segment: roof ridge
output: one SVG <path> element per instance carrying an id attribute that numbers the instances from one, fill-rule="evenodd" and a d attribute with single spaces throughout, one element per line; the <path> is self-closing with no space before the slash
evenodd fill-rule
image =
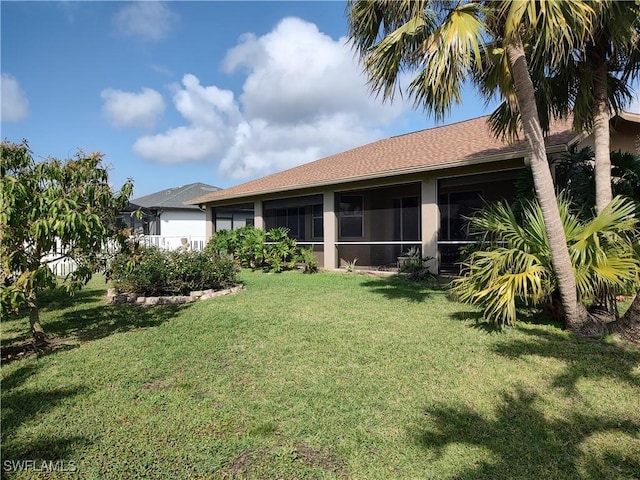
<path id="1" fill-rule="evenodd" d="M 468 119 L 462 120 L 448 124 L 438 125 L 418 130 L 411 132 L 404 133 L 388 137 L 389 139 L 402 137 L 405 136 L 420 133 L 427 131 L 434 130 L 451 127 L 456 125 L 473 121 L 478 120 L 484 118 L 489 118 L 489 114 L 480 116 Z"/>

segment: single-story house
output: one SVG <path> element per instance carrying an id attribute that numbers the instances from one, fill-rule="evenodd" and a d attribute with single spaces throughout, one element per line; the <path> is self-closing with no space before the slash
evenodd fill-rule
<path id="1" fill-rule="evenodd" d="M 205 210 L 197 205 L 186 203 L 190 200 L 221 190 L 217 187 L 199 182 L 167 189 L 131 200 L 127 209 L 118 219 L 124 223 L 135 233 L 158 237 L 158 246 L 169 248 L 176 248 L 180 246 L 182 238 L 204 244 L 207 235 L 206 216 Z M 139 210 L 143 213 L 141 219 L 130 213 Z"/>
<path id="2" fill-rule="evenodd" d="M 434 257 L 433 267 L 443 269 L 454 264 L 461 246 L 473 242 L 466 233 L 462 216 L 481 206 L 482 202 L 516 198 L 515 181 L 527 166 L 528 151 L 525 142 L 507 143 L 490 133 L 486 116 L 381 140 L 284 171 L 195 198 L 191 202 L 207 209 L 207 236 L 220 229 L 251 223 L 260 228 L 287 227 L 299 244 L 312 246 L 322 266 L 327 269 L 336 268 L 357 258 L 357 266 L 376 268 L 397 266 L 397 256 L 412 247 L 418 247 L 423 255 Z M 574 132 L 569 121 L 556 119 L 551 126 L 546 142 L 548 155 L 552 158 L 569 151 L 593 144 L 592 137 Z M 640 115 L 624 113 L 611 119 L 611 150 L 637 152 L 640 133 Z"/>

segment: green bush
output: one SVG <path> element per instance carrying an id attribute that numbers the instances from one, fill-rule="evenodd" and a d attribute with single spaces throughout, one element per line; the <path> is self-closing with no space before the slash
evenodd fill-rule
<path id="1" fill-rule="evenodd" d="M 109 267 L 108 276 L 117 290 L 131 292 L 151 294 L 162 294 L 165 288 L 166 268 L 165 255 L 159 249 L 152 247 L 138 247 L 131 253 L 120 253 L 111 259 Z"/>
<path id="2" fill-rule="evenodd" d="M 212 236 L 205 249 L 205 252 L 221 254 L 233 255 L 242 267 L 249 268 L 261 268 L 264 262 L 265 252 L 265 232 L 252 226 L 249 225 L 235 230 L 222 230 L 217 232 Z"/>
<path id="3" fill-rule="evenodd" d="M 308 255 L 298 248 L 295 239 L 289 238 L 289 230 L 283 227 L 275 228 L 265 232 L 252 226 L 246 226 L 233 231 L 222 230 L 214 234 L 206 246 L 205 251 L 211 253 L 222 253 L 232 255 L 243 268 L 261 269 L 278 273 L 284 270 L 294 268 L 299 260 L 305 264 L 305 272 L 317 272 L 318 263 L 312 253 Z"/>
<path id="4" fill-rule="evenodd" d="M 314 254 L 312 247 L 308 248 L 304 248 L 300 247 L 298 251 L 298 257 L 299 261 L 303 263 L 303 273 L 317 273 L 319 264 Z"/>
<path id="5" fill-rule="evenodd" d="M 190 291 L 210 289 L 223 289 L 236 283 L 237 279 L 238 267 L 233 258 L 225 254 L 207 252 L 164 252 L 152 247 L 142 247 L 131 253 L 122 253 L 115 256 L 111 263 L 109 275 L 114 287 L 120 291 L 132 292 L 149 295 L 187 295 Z"/>
<path id="6" fill-rule="evenodd" d="M 282 227 L 269 230 L 266 234 L 266 238 L 269 243 L 265 245 L 265 263 L 264 268 L 267 270 L 272 270 L 277 273 L 281 272 L 284 269 L 290 269 L 295 268 L 295 264 L 297 259 L 297 252 L 296 241 L 288 236 L 289 229 Z"/>

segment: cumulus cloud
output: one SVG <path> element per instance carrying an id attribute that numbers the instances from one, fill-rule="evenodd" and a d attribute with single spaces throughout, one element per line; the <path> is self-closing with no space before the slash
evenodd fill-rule
<path id="1" fill-rule="evenodd" d="M 136 1 L 121 8 L 115 15 L 113 20 L 116 32 L 125 37 L 136 37 L 143 40 L 156 41 L 163 39 L 168 35 L 178 17 L 164 2 L 142 1 Z"/>
<path id="2" fill-rule="evenodd" d="M 232 91 L 220 89 L 214 86 L 203 87 L 195 75 L 185 74 L 181 85 L 173 96 L 173 102 L 176 109 L 190 125 L 171 129 L 164 133 L 141 137 L 134 143 L 134 151 L 144 158 L 163 163 L 177 163 L 206 160 L 218 155 L 232 144 L 234 131 L 241 120 L 241 115 Z"/>
<path id="3" fill-rule="evenodd" d="M 222 65 L 227 73 L 244 72 L 246 77 L 240 96 L 212 85 L 203 87 L 198 78 L 190 74 L 184 76 L 173 97 L 173 104 L 187 124 L 160 134 L 141 137 L 135 142 L 134 149 L 140 156 L 159 162 L 172 163 L 196 161 L 219 161 L 219 172 L 226 177 L 241 180 L 278 171 L 375 140 L 381 136 L 381 128 L 395 120 L 406 109 L 404 104 L 384 105 L 371 98 L 361 69 L 344 38 L 335 40 L 319 31 L 315 25 L 297 18 L 286 18 L 280 22 L 272 32 L 260 37 L 247 33 L 227 55 Z"/>
<path id="4" fill-rule="evenodd" d="M 157 120 L 163 113 L 165 109 L 164 101 L 160 93 L 152 89 L 147 88 L 143 88 L 140 93 L 135 93 L 112 89 L 106 89 L 101 92 L 101 97 L 104 101 L 103 106 L 103 111 L 111 123 L 118 127 L 141 127 L 152 128 Z"/>
<path id="5" fill-rule="evenodd" d="M 240 44 L 227 53 L 224 65 L 228 72 L 233 72 L 240 68 L 246 68 L 249 72 L 240 99 L 247 117 L 259 118 L 278 123 L 297 123 L 301 121 L 312 121 L 325 116 L 345 112 L 356 112 L 359 116 L 372 122 L 385 122 L 397 115 L 402 107 L 399 103 L 394 106 L 382 108 L 379 103 L 372 100 L 364 78 L 351 50 L 346 45 L 346 39 L 342 38 L 337 41 L 319 31 L 316 25 L 297 18 L 284 18 L 273 31 L 260 38 L 250 35 L 243 36 Z"/>
<path id="6" fill-rule="evenodd" d="M 0 80 L 0 90 L 1 118 L 2 122 L 17 122 L 23 120 L 27 117 L 29 104 L 25 93 L 20 86 L 16 78 L 11 75 L 2 73 Z"/>

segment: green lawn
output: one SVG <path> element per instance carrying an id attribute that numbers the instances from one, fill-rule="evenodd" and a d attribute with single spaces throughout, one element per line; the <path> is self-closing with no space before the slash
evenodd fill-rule
<path id="1" fill-rule="evenodd" d="M 304 275 L 294 272 L 279 275 L 242 272 L 247 289 L 239 294 L 177 307 L 108 307 L 102 301 L 106 285 L 97 278 L 71 302 L 52 295 L 43 317 L 45 329 L 64 338 L 57 350 L 44 356 L 9 362 L 2 367 L 2 464 L 16 460 L 64 460 L 78 467 L 76 473 L 4 472 L 5 478 L 201 478 L 508 479 L 628 479 L 640 477 L 640 350 L 576 339 L 553 326 L 532 322 L 500 333 L 486 329 L 472 309 L 448 300 L 445 291 L 402 281 L 343 274 Z M 27 319 L 2 321 L 3 346 L 24 340 Z"/>

